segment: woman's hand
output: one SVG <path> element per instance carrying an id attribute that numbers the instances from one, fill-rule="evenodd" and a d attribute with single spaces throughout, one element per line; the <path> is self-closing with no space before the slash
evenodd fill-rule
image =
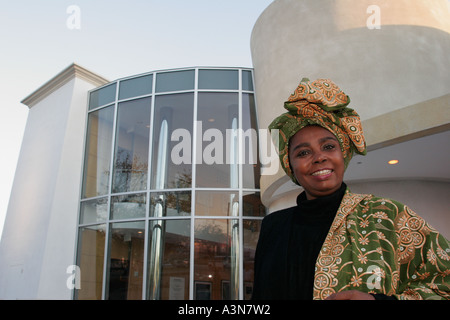
<path id="1" fill-rule="evenodd" d="M 350 290 L 348 291 L 344 291 L 332 294 L 325 299 L 327 300 L 375 300 L 375 298 L 370 294 L 355 290 Z"/>

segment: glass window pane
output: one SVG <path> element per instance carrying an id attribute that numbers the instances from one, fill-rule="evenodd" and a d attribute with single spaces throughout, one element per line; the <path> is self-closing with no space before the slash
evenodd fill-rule
<path id="1" fill-rule="evenodd" d="M 239 225 L 238 220 L 233 219 L 229 220 L 209 219 L 195 219 L 195 236 L 194 295 L 194 299 L 199 300 L 218 300 L 239 299 Z"/>
<path id="2" fill-rule="evenodd" d="M 259 146 L 257 130 L 257 122 L 255 102 L 253 94 L 242 94 L 242 128 L 243 132 L 242 139 L 243 146 L 241 149 L 243 153 L 242 157 L 243 181 L 243 188 L 260 188 L 260 177 Z"/>
<path id="3" fill-rule="evenodd" d="M 266 216 L 266 209 L 264 205 L 262 203 L 260 197 L 260 193 L 258 192 L 253 192 L 247 191 L 249 192 L 243 192 L 243 216 L 262 217 Z"/>
<path id="4" fill-rule="evenodd" d="M 239 216 L 239 200 L 237 192 L 215 191 L 196 191 L 195 214 L 197 216 Z"/>
<path id="5" fill-rule="evenodd" d="M 146 95 L 152 93 L 153 75 L 149 75 L 140 77 L 126 80 L 122 80 L 120 83 L 119 92 L 119 100 L 124 99 Z"/>
<path id="6" fill-rule="evenodd" d="M 151 211 L 150 216 L 153 217 L 180 216 L 191 216 L 191 191 L 183 191 L 181 192 L 175 192 L 153 193 L 151 195 Z"/>
<path id="7" fill-rule="evenodd" d="M 97 225 L 95 226 L 84 227 L 79 229 L 78 247 L 77 264 L 81 270 L 80 275 L 81 279 L 80 284 L 80 289 L 75 290 L 75 299 L 82 300 L 102 300 L 103 269 L 105 238 L 105 225 Z"/>
<path id="8" fill-rule="evenodd" d="M 146 213 L 146 194 L 138 194 L 134 195 L 124 195 L 112 197 L 111 212 L 111 219 L 127 219 L 140 218 L 145 217 Z"/>
<path id="9" fill-rule="evenodd" d="M 163 73 L 158 73 L 156 77 L 156 92 L 158 93 L 162 92 L 166 92 L 186 90 L 193 90 L 195 81 L 195 70 L 187 70 L 185 71 L 179 71 Z"/>
<path id="10" fill-rule="evenodd" d="M 199 70 L 199 78 L 198 89 L 213 89 L 234 90 L 238 90 L 239 86 L 238 85 L 238 70 Z"/>
<path id="11" fill-rule="evenodd" d="M 102 198 L 100 199 L 96 199 L 82 202 L 81 205 L 80 224 L 86 224 L 102 222 L 106 221 L 108 214 L 108 208 L 107 204 L 108 202 L 107 198 Z"/>
<path id="12" fill-rule="evenodd" d="M 147 298 L 151 300 L 185 300 L 189 299 L 190 252 L 190 220 L 155 220 L 150 222 L 149 252 L 148 257 L 148 279 Z"/>
<path id="13" fill-rule="evenodd" d="M 87 138 L 85 160 L 83 186 L 83 190 L 82 195 L 84 198 L 97 196 L 107 194 L 109 190 L 110 164 L 114 113 L 114 107 L 111 106 L 94 112 L 90 113 L 88 119 Z"/>
<path id="14" fill-rule="evenodd" d="M 254 261 L 257 242 L 258 242 L 261 225 L 262 220 L 243 220 L 243 258 L 244 280 L 244 293 L 243 298 L 246 300 L 250 300 L 252 296 L 253 291 L 254 269 Z"/>
<path id="15" fill-rule="evenodd" d="M 238 137 L 237 132 L 239 120 L 238 117 L 238 105 L 239 99 L 237 93 L 198 93 L 198 131 L 201 136 L 197 137 L 197 178 L 196 183 L 198 187 L 226 188 L 227 187 L 238 188 Z"/>
<path id="16" fill-rule="evenodd" d="M 192 179 L 192 141 L 194 93 L 184 93 L 182 94 L 164 95 L 155 97 L 155 106 L 153 130 L 152 189 L 179 188 L 190 188 Z"/>
<path id="17" fill-rule="evenodd" d="M 251 71 L 247 71 L 246 70 L 242 71 L 242 89 L 248 91 L 252 91 L 254 90 Z"/>
<path id="18" fill-rule="evenodd" d="M 109 249 L 107 299 L 112 300 L 137 300 L 142 299 L 143 269 L 144 249 L 145 221 L 138 222 L 116 223 L 111 224 L 109 240 Z"/>
<path id="19" fill-rule="evenodd" d="M 147 189 L 148 154 L 149 148 L 149 138 L 151 98 L 145 98 L 124 102 L 119 104 L 119 108 L 117 121 L 116 142 L 113 187 L 113 192 L 139 191 Z"/>
<path id="20" fill-rule="evenodd" d="M 89 102 L 89 110 L 93 109 L 97 107 L 105 105 L 115 101 L 116 95 L 116 83 L 112 83 L 112 84 L 92 92 L 91 91 Z"/>

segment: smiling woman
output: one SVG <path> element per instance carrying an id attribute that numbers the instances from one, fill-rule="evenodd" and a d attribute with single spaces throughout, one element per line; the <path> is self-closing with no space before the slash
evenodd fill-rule
<path id="1" fill-rule="evenodd" d="M 275 119 L 268 128 L 279 131 L 279 157 L 284 170 L 292 181 L 305 189 L 298 197 L 296 206 L 272 213 L 264 218 L 255 255 L 254 299 L 331 299 L 335 300 L 450 299 L 450 285 L 446 270 L 450 269 L 449 242 L 408 207 L 396 201 L 365 194 L 352 194 L 343 181 L 345 169 L 355 152 L 364 155 L 367 150 L 358 114 L 347 106 L 351 100 L 329 79 L 303 80 L 284 106 L 289 111 Z"/>

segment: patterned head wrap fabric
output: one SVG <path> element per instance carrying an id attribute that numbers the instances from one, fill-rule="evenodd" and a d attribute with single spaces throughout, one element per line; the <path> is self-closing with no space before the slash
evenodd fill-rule
<path id="1" fill-rule="evenodd" d="M 269 130 L 279 129 L 278 152 L 282 167 L 290 178 L 297 184 L 298 183 L 290 167 L 289 160 L 289 144 L 290 138 L 303 128 L 309 125 L 318 125 L 328 130 L 334 134 L 340 143 L 346 169 L 355 151 L 362 155 L 366 155 L 366 145 L 359 116 L 354 110 L 347 107 L 351 100 L 335 83 L 328 79 L 318 79 L 314 81 L 304 78 L 294 92 L 284 104 L 284 108 L 288 111 L 275 119 L 269 126 Z"/>

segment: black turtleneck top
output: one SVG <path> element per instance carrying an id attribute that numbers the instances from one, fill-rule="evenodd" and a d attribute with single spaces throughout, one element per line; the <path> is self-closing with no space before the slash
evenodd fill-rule
<path id="1" fill-rule="evenodd" d="M 339 190 L 330 195 L 307 201 L 305 191 L 297 197 L 297 206 L 272 213 L 264 218 L 255 256 L 255 273 L 253 299 L 292 299 L 311 300 L 313 295 L 313 282 L 315 270 L 315 262 L 341 202 L 346 190 L 344 182 Z"/>
<path id="2" fill-rule="evenodd" d="M 297 197 L 297 206 L 292 215 L 292 223 L 290 229 L 288 248 L 289 253 L 287 260 L 288 266 L 288 274 L 290 285 L 288 289 L 289 297 L 293 299 L 311 299 L 313 291 L 313 282 L 315 270 L 315 262 L 333 221 L 345 192 L 346 188 L 344 183 L 339 190 L 330 195 L 312 200 L 307 200 L 304 192 Z"/>

